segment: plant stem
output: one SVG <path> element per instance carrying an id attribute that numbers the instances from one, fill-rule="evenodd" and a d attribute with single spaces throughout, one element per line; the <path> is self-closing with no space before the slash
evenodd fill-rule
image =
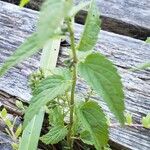
<path id="1" fill-rule="evenodd" d="M 70 34 L 71 47 L 73 59 L 73 64 L 72 68 L 73 66 L 72 70 L 73 68 L 72 73 L 72 84 L 71 93 L 71 97 L 69 105 L 70 109 L 70 117 L 69 128 L 68 135 L 67 139 L 68 145 L 70 149 L 71 150 L 73 149 L 73 142 L 72 135 L 73 137 L 72 133 L 73 121 L 74 107 L 75 91 L 77 76 L 77 67 L 76 69 L 77 57 L 76 53 L 75 44 L 74 33 L 72 25 L 73 25 L 74 21 L 74 20 L 69 19 L 67 20 L 68 30 Z"/>

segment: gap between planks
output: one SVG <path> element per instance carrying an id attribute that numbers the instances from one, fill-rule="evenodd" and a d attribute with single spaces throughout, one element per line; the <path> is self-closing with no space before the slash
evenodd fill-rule
<path id="1" fill-rule="evenodd" d="M 96 0 L 98 8 L 99 9 L 102 21 L 102 29 L 107 31 L 129 36 L 135 38 L 143 40 L 146 40 L 147 37 L 150 37 L 150 5 L 149 0 L 100 0 Z M 76 22 L 80 24 L 84 24 L 87 13 L 87 11 L 85 10 L 81 10 L 76 16 Z M 33 9 L 38 10 L 41 4 L 44 0 L 30 0 L 30 2 L 26 7 Z M 20 0 L 1 0 L 3 1 L 17 4 L 18 5 Z M 80 2 L 80 0 L 74 0 L 75 4 L 76 3 Z M 90 1 L 88 0 L 81 0 L 84 1 Z"/>

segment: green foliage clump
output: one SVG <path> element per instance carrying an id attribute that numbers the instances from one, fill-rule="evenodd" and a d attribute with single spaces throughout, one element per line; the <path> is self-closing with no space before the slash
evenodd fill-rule
<path id="1" fill-rule="evenodd" d="M 38 72 L 33 74 L 30 79 L 30 84 L 32 91 L 32 96 L 29 107 L 25 110 L 23 106 L 18 103 L 24 112 L 25 111 L 22 137 L 19 144 L 19 150 L 36 150 L 39 138 L 44 144 L 55 144 L 59 142 L 65 143 L 65 147 L 72 150 L 74 147 L 74 140 L 79 139 L 88 145 L 93 145 L 97 150 L 110 149 L 108 146 L 109 132 L 109 127 L 110 123 L 98 102 L 93 101 L 90 94 L 80 98 L 76 92 L 78 77 L 84 79 L 90 87 L 90 91 L 96 92 L 106 103 L 111 111 L 123 126 L 126 118 L 128 125 L 132 125 L 132 117 L 128 114 L 124 118 L 124 112 L 125 108 L 124 103 L 124 95 L 123 88 L 120 76 L 118 73 L 116 68 L 111 61 L 101 54 L 96 52 L 93 50 L 99 36 L 101 22 L 99 18 L 99 13 L 94 0 L 89 3 L 82 3 L 74 7 L 72 0 L 46 0 L 42 5 L 37 26 L 37 30 L 19 47 L 13 55 L 9 57 L 0 69 L 0 75 L 3 75 L 8 69 L 36 53 L 42 48 L 43 48 L 41 60 L 41 65 Z M 58 67 L 54 68 L 51 64 L 55 64 L 54 61 L 58 55 L 53 51 L 59 49 L 61 38 L 65 38 L 69 33 L 70 47 L 68 50 L 69 58 L 69 65 L 63 68 Z M 89 9 L 84 29 L 80 39 L 78 43 L 75 42 L 74 29 L 74 16 L 81 8 L 89 6 Z M 40 135 L 45 113 L 48 113 L 49 117 L 49 132 L 40 137 Z M 145 127 L 149 127 L 147 119 L 149 117 L 145 117 L 142 122 Z M 28 1 L 22 1 L 21 6 L 23 6 Z M 18 137 L 21 131 L 16 131 L 16 136 Z M 1 116 L 5 116 L 5 111 L 3 111 Z M 64 23 L 66 27 L 62 29 Z M 9 121 L 9 126 L 11 126 Z"/>

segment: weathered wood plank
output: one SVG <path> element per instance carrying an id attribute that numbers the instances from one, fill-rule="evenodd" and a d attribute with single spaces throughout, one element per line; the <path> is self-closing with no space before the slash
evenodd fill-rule
<path id="1" fill-rule="evenodd" d="M 145 39 L 145 38 L 150 36 L 150 5 L 149 0 L 104 0 L 96 0 L 100 13 L 101 11 L 102 22 L 102 26 L 103 30 L 105 30 L 121 34 L 130 36 L 136 38 L 141 39 Z M 77 17 L 77 22 L 82 23 L 85 17 L 86 13 L 86 11 L 81 11 Z M 80 0 L 75 0 L 76 2 L 80 2 Z M 82 1 L 86 1 L 88 0 L 84 0 Z"/>
<path id="2" fill-rule="evenodd" d="M 150 36 L 150 5 L 149 0 L 96 0 L 100 13 L 101 11 L 102 25 L 102 29 L 105 30 L 129 36 L 140 39 L 145 39 Z M 44 0 L 30 0 L 30 2 L 27 6 L 27 7 L 38 10 L 41 4 Z M 81 23 L 83 24 L 87 13 L 86 11 L 80 11 L 80 12 L 76 17 L 76 22 Z M 1 1 L 5 1 L 18 4 L 20 0 L 3 0 Z M 76 4 L 77 3 L 81 1 L 80 0 L 74 0 Z M 89 1 L 87 0 L 81 0 L 84 1 Z"/>
<path id="3" fill-rule="evenodd" d="M 141 117 L 146 114 L 150 111 L 150 70 L 141 71 L 135 72 L 129 72 L 128 69 L 146 61 L 150 60 L 150 45 L 146 44 L 142 41 L 119 35 L 102 31 L 95 49 L 99 51 L 108 57 L 117 66 L 119 71 L 121 74 L 125 88 L 126 98 L 126 105 L 127 111 L 130 111 L 133 115 L 136 123 L 138 123 Z M 38 13 L 34 11 L 25 9 L 21 10 L 16 6 L 6 3 L 0 2 L 0 53 L 0 64 L 2 64 L 6 58 L 14 51 L 35 28 L 35 25 Z M 39 59 L 40 55 L 38 54 L 20 64 L 9 71 L 6 76 L 0 79 L 0 90 L 10 94 L 11 95 L 22 99 L 27 101 L 31 98 L 29 87 L 28 89 L 27 83 L 29 74 L 33 71 L 36 70 L 39 65 Z M 109 131 L 111 132 L 110 136 L 111 140 L 126 149 L 141 150 L 141 149 L 148 150 L 150 149 L 150 130 L 145 129 L 141 128 L 122 128 L 113 128 Z M 67 57 L 66 52 L 66 47 L 62 46 L 58 64 Z M 83 26 L 76 24 L 75 28 L 76 32 L 76 40 L 78 40 L 83 28 Z M 78 89 L 83 91 L 83 93 L 86 92 L 85 86 L 79 82 Z M 103 101 L 100 101 L 107 113 L 109 111 Z M 5 101 L 0 100 L 1 104 Z"/>
<path id="4" fill-rule="evenodd" d="M 8 137 L 10 136 L 8 136 L 4 133 L 0 131 L 0 150 L 12 150 L 12 148 L 10 144 L 11 139 Z"/>

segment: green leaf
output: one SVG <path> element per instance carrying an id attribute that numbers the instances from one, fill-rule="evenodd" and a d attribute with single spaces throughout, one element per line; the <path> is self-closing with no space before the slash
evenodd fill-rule
<path id="1" fill-rule="evenodd" d="M 18 150 L 19 145 L 16 143 L 12 143 L 11 145 L 13 149 L 14 150 Z"/>
<path id="2" fill-rule="evenodd" d="M 99 32 L 100 30 L 100 26 L 101 22 L 99 18 L 100 15 L 99 14 L 98 10 L 96 6 L 95 1 L 92 1 L 91 5 L 90 6 L 90 7 L 86 21 L 84 30 L 78 46 L 77 47 L 78 50 L 81 51 L 88 51 L 92 49 L 95 45 L 97 41 Z"/>
<path id="3" fill-rule="evenodd" d="M 13 126 L 10 119 L 6 117 L 4 120 L 5 124 L 10 128 L 14 127 Z"/>
<path id="4" fill-rule="evenodd" d="M 146 43 L 150 43 L 150 38 L 149 36 L 146 40 Z"/>
<path id="5" fill-rule="evenodd" d="M 52 127 L 48 133 L 40 138 L 43 143 L 48 144 L 55 144 L 64 139 L 68 132 L 66 127 L 62 126 L 64 127 L 60 126 L 54 126 L 56 127 Z"/>
<path id="6" fill-rule="evenodd" d="M 84 131 L 80 133 L 80 138 L 84 143 L 89 145 L 93 145 L 94 143 L 90 134 L 88 131 Z"/>
<path id="7" fill-rule="evenodd" d="M 57 125 L 64 126 L 64 119 L 61 108 L 58 106 L 56 106 L 56 107 L 50 110 L 49 115 L 49 121 L 50 125 L 55 126 Z"/>
<path id="8" fill-rule="evenodd" d="M 2 118 L 6 118 L 7 116 L 7 111 L 4 107 L 1 112 L 0 113 L 0 114 Z"/>
<path id="9" fill-rule="evenodd" d="M 21 140 L 19 144 L 19 150 L 37 150 L 38 141 L 39 139 L 41 130 L 44 117 L 44 114 L 45 112 L 42 108 L 37 115 L 35 115 L 31 121 L 30 123 L 29 121 L 29 123 L 23 131 L 23 134 Z"/>
<path id="10" fill-rule="evenodd" d="M 16 133 L 15 131 L 15 136 L 18 138 L 20 135 L 22 131 L 22 124 L 20 124 L 17 128 Z"/>
<path id="11" fill-rule="evenodd" d="M 148 113 L 147 116 L 142 118 L 142 124 L 145 128 L 149 128 L 150 130 L 150 113 Z"/>
<path id="12" fill-rule="evenodd" d="M 15 103 L 18 108 L 24 113 L 25 111 L 25 106 L 22 104 L 24 103 L 18 100 L 16 100 L 16 103 Z"/>
<path id="13" fill-rule="evenodd" d="M 15 65 L 19 63 L 23 60 L 27 58 L 37 52 L 41 47 L 41 45 L 40 47 L 37 41 L 37 37 L 36 33 L 34 33 L 14 52 L 14 54 L 9 57 L 0 69 L 0 76 L 2 76 L 5 72 L 6 74 L 6 71 Z"/>
<path id="14" fill-rule="evenodd" d="M 90 134 L 94 145 L 97 150 L 101 150 L 102 148 L 103 147 L 107 145 L 108 139 L 108 128 L 107 121 L 105 117 L 105 115 L 98 104 L 98 103 L 91 101 L 90 101 L 83 103 L 77 110 L 77 114 L 85 130 L 87 130 Z"/>
<path id="15" fill-rule="evenodd" d="M 71 84 L 71 81 L 65 78 L 65 76 L 57 75 L 53 75 L 48 77 L 44 79 L 43 79 L 36 89 L 33 94 L 34 94 L 31 100 L 31 103 L 26 112 L 25 115 L 24 120 L 25 118 L 24 125 L 25 127 L 27 124 L 32 118 L 35 114 L 37 114 L 40 108 L 45 105 L 50 101 L 57 97 L 58 96 L 64 94 L 69 88 Z"/>
<path id="16" fill-rule="evenodd" d="M 128 125 L 132 125 L 133 121 L 132 119 L 132 115 L 130 113 L 126 113 L 125 115 L 126 121 Z"/>
<path id="17" fill-rule="evenodd" d="M 147 62 L 143 64 L 138 66 L 135 68 L 129 69 L 132 71 L 143 70 L 149 68 L 150 68 L 150 62 Z"/>
<path id="18" fill-rule="evenodd" d="M 31 1 L 29 0 L 21 0 L 19 6 L 22 7 L 23 7 Z"/>
<path id="19" fill-rule="evenodd" d="M 66 17 L 70 10 L 72 5 L 70 1 L 56 0 L 46 0 L 43 4 L 41 8 L 40 17 L 39 15 L 39 20 L 37 28 L 38 34 L 38 38 L 40 43 L 44 44 L 51 38 L 57 34 L 57 31 L 61 26 L 65 17 Z"/>
<path id="20" fill-rule="evenodd" d="M 95 53 L 88 56 L 87 57 L 84 62 L 81 62 L 78 67 L 79 67 L 79 73 L 96 92 L 105 100 L 107 104 L 110 109 L 115 115 L 120 122 L 120 123 L 124 124 L 124 115 L 123 113 L 125 108 L 124 105 L 124 97 L 123 88 L 119 74 L 118 74 L 116 69 L 110 61 L 105 58 L 105 57 L 98 53 Z"/>
<path id="21" fill-rule="evenodd" d="M 23 141 L 20 147 L 21 147 L 19 150 L 22 150 L 22 147 L 23 147 L 23 150 L 32 150 L 30 149 L 34 150 L 38 149 L 36 147 L 38 146 L 36 146 L 38 142 L 39 138 L 42 125 L 42 124 L 44 117 L 44 113 L 46 112 L 42 111 L 43 109 L 43 108 L 43 106 L 40 110 L 39 114 L 34 116 L 33 120 L 31 120 L 28 124 L 28 125 L 24 130 L 23 136 L 22 137 L 22 141 Z M 52 52 L 50 58 L 53 58 L 52 55 L 53 57 L 54 55 L 54 59 L 50 59 L 50 61 L 48 57 L 45 57 L 47 58 L 47 62 L 46 64 L 46 60 L 42 63 L 40 67 L 42 68 L 46 68 L 46 67 L 48 68 L 47 64 L 48 64 L 50 65 L 49 68 L 49 69 L 53 69 L 55 67 L 56 63 L 55 60 L 56 62 L 55 56 L 56 58 L 56 53 L 58 53 L 57 49 L 55 52 L 53 48 L 59 47 L 56 45 L 60 45 L 60 40 L 56 42 L 53 42 L 53 40 L 51 40 L 52 46 L 51 44 L 51 48 L 49 48 L 49 51 L 53 51 L 53 54 Z M 41 63 L 45 58 L 44 57 L 45 55 L 45 53 L 48 54 L 47 49 L 45 52 L 45 47 L 44 50 L 42 53 Z M 34 139 L 33 142 L 34 142 L 33 144 L 35 145 L 33 145 L 35 149 L 30 148 L 32 145 L 32 139 L 33 137 Z M 24 147 L 23 146 L 27 143 L 28 143 L 27 149 L 24 149 Z M 46 78 L 48 76 L 47 71 L 45 74 Z M 29 140 L 28 136 L 28 134 L 29 132 L 31 136 L 29 136 L 30 138 Z M 34 133 L 35 131 L 37 135 L 36 135 Z M 38 123 L 38 127 L 37 129 L 37 125 Z M 52 63 L 54 66 L 51 65 Z M 34 136 L 34 134 L 35 136 L 35 139 Z M 54 45 L 55 43 L 55 47 Z M 34 127 L 35 125 L 35 129 Z M 31 142 L 30 140 L 31 138 Z M 47 48 L 47 45 L 46 46 Z M 29 146 L 29 149 L 28 148 Z"/>

